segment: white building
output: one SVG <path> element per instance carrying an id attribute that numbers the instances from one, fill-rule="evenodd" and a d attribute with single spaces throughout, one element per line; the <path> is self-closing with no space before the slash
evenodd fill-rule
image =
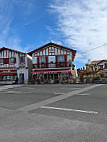
<path id="1" fill-rule="evenodd" d="M 22 83 L 26 83 L 24 84 L 28 83 L 30 75 L 32 68 L 32 57 L 25 53 L 15 50 L 4 47 L 0 49 L 0 84 L 5 84 Z"/>

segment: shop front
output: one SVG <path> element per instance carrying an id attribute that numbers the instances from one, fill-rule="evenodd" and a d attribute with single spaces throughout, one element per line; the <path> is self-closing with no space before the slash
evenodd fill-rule
<path id="1" fill-rule="evenodd" d="M 32 76 L 34 80 L 34 82 L 38 84 L 51 83 L 70 83 L 71 77 L 71 70 L 70 69 L 68 70 L 53 70 L 39 71 L 34 71 L 32 72 Z"/>
<path id="2" fill-rule="evenodd" d="M 12 84 L 17 83 L 17 71 L 15 70 L 10 71 L 12 70 L 2 70 L 4 71 L 0 71 L 0 84 Z"/>

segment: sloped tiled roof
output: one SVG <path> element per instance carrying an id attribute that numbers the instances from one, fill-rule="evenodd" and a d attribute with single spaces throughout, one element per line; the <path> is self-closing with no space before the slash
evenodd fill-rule
<path id="1" fill-rule="evenodd" d="M 3 48 L 0 48 L 0 52 L 4 50 L 14 51 L 15 52 L 19 53 L 26 54 L 26 53 L 16 50 L 5 47 L 1 47 Z"/>

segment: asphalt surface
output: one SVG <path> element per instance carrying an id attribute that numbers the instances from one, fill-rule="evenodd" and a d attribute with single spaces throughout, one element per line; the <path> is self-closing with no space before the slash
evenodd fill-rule
<path id="1" fill-rule="evenodd" d="M 77 90 L 84 87 L 83 85 L 77 85 L 77 86 L 73 84 L 72 86 L 68 84 L 69 85 L 61 85 L 59 84 L 55 85 L 23 85 L 18 87 L 18 86 L 14 88 L 11 88 L 12 87 L 10 86 L 7 87 L 11 87 L 7 89 L 2 89 L 1 87 L 2 91 L 0 93 L 0 107 L 7 108 L 5 109 L 10 109 L 12 110 L 17 109 L 21 107 L 35 103 L 42 101 L 46 99 L 48 99 L 55 96 L 61 95 L 63 94 L 77 89 Z M 85 85 L 88 86 L 90 85 Z"/>
<path id="2" fill-rule="evenodd" d="M 107 84 L 103 85 L 81 84 L 69 84 L 63 85 L 57 84 L 59 85 L 30 85 L 12 86 L 7 86 L 7 89 L 0 86 L 0 142 L 107 142 Z"/>

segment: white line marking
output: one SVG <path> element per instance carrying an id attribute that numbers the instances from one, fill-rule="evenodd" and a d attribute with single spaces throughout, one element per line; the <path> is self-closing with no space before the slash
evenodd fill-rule
<path id="1" fill-rule="evenodd" d="M 58 94 L 57 92 L 52 94 L 56 95 L 63 95 L 65 93 L 59 93 Z"/>
<path id="2" fill-rule="evenodd" d="M 18 93 L 18 94 L 23 92 L 17 91 L 5 91 L 7 92 L 3 92 L 1 93 L 11 94 L 9 93 L 14 94 Z"/>
<path id="3" fill-rule="evenodd" d="M 40 102 L 25 106 L 16 110 L 21 111 L 27 111 L 25 112 L 32 111 L 30 110 L 41 108 L 39 107 L 44 106 L 50 104 L 54 102 L 59 101 L 63 99 L 65 99 L 80 93 L 82 93 L 88 90 L 92 89 L 96 87 L 102 86 L 102 84 L 97 84 L 89 86 L 88 87 L 76 90 L 66 93 L 62 94 L 64 95 L 60 95 L 50 98 L 49 98 Z"/>
<path id="4" fill-rule="evenodd" d="M 47 106 L 43 106 L 40 108 L 50 109 L 61 110 L 68 111 L 81 112 L 85 113 L 98 114 L 98 112 L 93 111 L 89 111 L 79 110 L 71 109 L 63 108 L 51 107 Z"/>
<path id="5" fill-rule="evenodd" d="M 80 88 L 68 88 L 71 90 L 78 89 L 82 89 Z M 60 88 L 63 89 L 69 89 L 67 88 Z"/>
<path id="6" fill-rule="evenodd" d="M 70 88 L 73 89 L 82 89 L 80 88 Z"/>
<path id="7" fill-rule="evenodd" d="M 21 87 L 23 85 L 5 85 L 7 86 L 0 87 L 0 91 L 1 91 L 4 90 L 2 91 L 6 90 L 17 87 Z"/>
<path id="8" fill-rule="evenodd" d="M 85 94 L 78 94 L 76 95 L 83 96 L 89 96 L 91 94 L 87 93 Z"/>

